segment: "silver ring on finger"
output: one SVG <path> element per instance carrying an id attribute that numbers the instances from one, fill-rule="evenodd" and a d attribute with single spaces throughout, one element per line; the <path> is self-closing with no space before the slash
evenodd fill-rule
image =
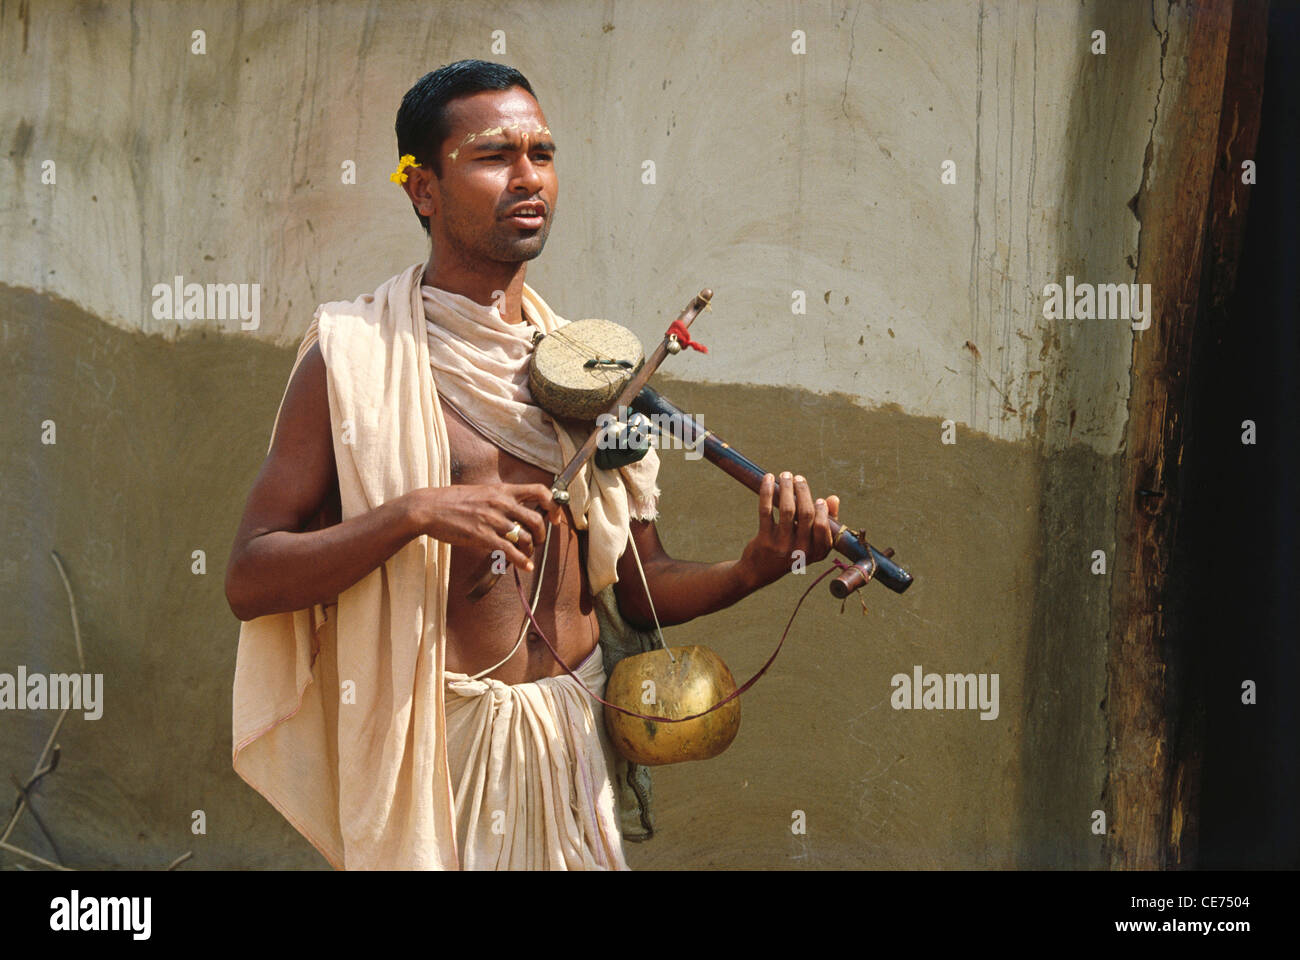
<path id="1" fill-rule="evenodd" d="M 522 525 L 517 521 L 504 535 L 505 539 L 514 544 L 518 544 L 522 529 Z"/>

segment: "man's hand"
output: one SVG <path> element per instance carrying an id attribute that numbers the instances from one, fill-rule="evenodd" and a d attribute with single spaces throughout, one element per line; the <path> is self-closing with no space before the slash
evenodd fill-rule
<path id="1" fill-rule="evenodd" d="M 772 583 L 791 571 L 795 561 L 794 551 L 802 551 L 805 563 L 811 564 L 822 560 L 829 554 L 833 540 L 829 520 L 838 518 L 839 499 L 836 495 L 814 501 L 805 478 L 784 472 L 778 482 L 771 473 L 765 476 L 759 491 L 759 533 L 745 547 L 740 564 L 755 586 L 760 587 Z M 773 518 L 774 498 L 779 511 L 778 519 Z"/>
<path id="2" fill-rule="evenodd" d="M 476 485 L 467 484 L 425 488 L 412 493 L 417 522 L 421 533 L 455 546 L 477 547 L 486 551 L 500 550 L 510 562 L 525 570 L 531 570 L 534 547 L 543 543 L 545 533 L 544 514 L 549 516 L 553 524 L 564 523 L 563 510 L 554 502 L 550 489 L 542 484 L 501 483 Z M 504 536 L 518 522 L 521 527 L 517 543 L 512 543 Z"/>
<path id="3" fill-rule="evenodd" d="M 820 561 L 828 555 L 833 541 L 829 520 L 838 518 L 839 497 L 833 496 L 814 502 L 805 479 L 786 473 L 781 476 L 779 498 L 777 479 L 768 473 L 759 489 L 759 534 L 748 543 L 740 559 L 709 563 L 675 560 L 664 550 L 653 522 L 632 521 L 630 530 L 642 560 L 660 625 L 678 624 L 723 609 L 790 572 L 795 562 L 794 551 L 803 550 L 805 564 Z M 615 589 L 620 611 L 628 622 L 640 629 L 651 629 L 652 615 L 630 548 L 620 558 Z M 778 520 L 771 516 L 774 498 L 781 508 Z"/>

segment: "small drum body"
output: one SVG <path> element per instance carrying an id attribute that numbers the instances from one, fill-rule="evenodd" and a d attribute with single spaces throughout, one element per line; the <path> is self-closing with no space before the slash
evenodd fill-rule
<path id="1" fill-rule="evenodd" d="M 535 402 L 554 417 L 591 422 L 612 407 L 629 381 L 644 366 L 645 356 L 639 340 L 629 329 L 607 320 L 593 318 L 571 322 L 543 337 L 535 347 L 530 367 L 529 385 Z"/>
<path id="2" fill-rule="evenodd" d="M 706 647 L 673 647 L 671 660 L 668 650 L 660 649 L 627 657 L 616 664 L 609 678 L 604 697 L 608 702 L 641 714 L 671 718 L 691 716 L 708 709 L 735 691 L 737 683 L 721 658 Z M 713 758 L 723 752 L 736 737 L 740 723 L 739 697 L 720 708 L 695 719 L 677 723 L 649 721 L 607 708 L 603 709 L 606 728 L 615 749 L 629 761 L 647 766 Z"/>

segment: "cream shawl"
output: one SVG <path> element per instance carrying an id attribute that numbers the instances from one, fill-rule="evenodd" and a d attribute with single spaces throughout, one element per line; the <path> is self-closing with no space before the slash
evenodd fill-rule
<path id="1" fill-rule="evenodd" d="M 558 475 L 587 438 L 584 431 L 559 423 L 533 402 L 528 380 L 535 332 L 549 333 L 569 322 L 555 315 L 541 297 L 525 284 L 521 309 L 527 322 L 515 324 L 503 320 L 496 305 L 484 306 L 467 297 L 429 286 L 422 287 L 431 362 L 441 402 L 449 403 L 491 442 L 521 459 Z M 659 457 L 653 446 L 642 460 L 614 471 L 599 470 L 589 461 L 570 486 L 570 510 L 578 529 L 588 529 L 588 578 L 593 595 L 617 581 L 616 563 L 626 548 L 630 516 L 648 520 L 657 519 Z"/>
<path id="2" fill-rule="evenodd" d="M 439 869 L 460 867 L 446 735 L 445 641 L 450 545 L 420 535 L 337 598 L 337 604 L 260 617 L 241 625 L 233 695 L 233 764 L 237 773 L 259 792 L 338 869 Z M 325 360 L 343 519 L 357 516 L 418 487 L 450 484 L 448 438 L 432 367 L 421 280 L 423 264 L 416 264 L 358 301 L 322 304 L 302 341 L 293 370 L 318 340 Z M 585 480 L 572 487 L 575 524 L 589 526 L 589 568 L 595 593 L 626 542 L 628 497 L 618 478 L 629 470 L 600 471 L 589 465 Z M 534 321 L 562 324 L 526 285 Z M 586 509 L 579 518 L 576 501 L 585 492 Z"/>

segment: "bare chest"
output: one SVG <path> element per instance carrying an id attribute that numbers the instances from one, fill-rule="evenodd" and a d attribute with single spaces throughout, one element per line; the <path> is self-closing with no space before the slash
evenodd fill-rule
<path id="1" fill-rule="evenodd" d="M 549 472 L 518 458 L 494 445 L 477 431 L 447 403 L 442 407 L 447 428 L 450 457 L 451 484 L 536 483 L 550 484 L 554 478 Z"/>
<path id="2" fill-rule="evenodd" d="M 513 576 L 505 576 L 477 602 L 468 602 L 467 593 L 477 584 L 491 558 L 485 548 L 469 546 L 452 547 L 447 616 L 448 641 L 446 670 L 473 674 L 508 655 L 521 631 L 521 606 Z M 523 580 L 525 593 L 533 595 L 538 575 L 544 580 L 535 611 L 536 618 L 566 663 L 580 663 L 592 650 L 600 633 L 586 580 L 581 542 L 570 517 L 567 522 L 551 528 L 544 567 Z M 482 436 L 448 404 L 442 406 L 447 430 L 452 484 L 540 483 L 549 488 L 554 479 L 551 473 L 502 450 Z M 561 674 L 564 670 L 533 630 L 521 649 L 490 676 L 510 684 Z"/>

